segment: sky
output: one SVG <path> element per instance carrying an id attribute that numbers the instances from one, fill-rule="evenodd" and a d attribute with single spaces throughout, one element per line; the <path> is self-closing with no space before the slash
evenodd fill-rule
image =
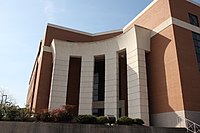
<path id="1" fill-rule="evenodd" d="M 40 40 L 44 37 L 44 34 L 47 23 L 50 23 L 87 32 L 92 33 L 104 32 L 106 31 L 120 29 L 124 27 L 127 24 L 153 0 L 0 0 L 0 88 L 5 89 L 8 95 L 14 97 L 16 104 L 21 107 L 25 106 L 29 80 L 38 49 Z M 200 2 L 200 0 L 195 1 Z"/>

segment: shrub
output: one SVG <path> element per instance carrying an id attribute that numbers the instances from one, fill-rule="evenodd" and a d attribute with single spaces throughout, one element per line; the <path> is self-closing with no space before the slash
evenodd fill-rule
<path id="1" fill-rule="evenodd" d="M 4 107 L 0 109 L 0 120 L 3 119 L 3 120 L 18 121 L 23 121 L 28 120 L 31 116 L 31 111 L 27 110 L 29 109 L 23 108 L 19 108 L 18 106 L 12 105 L 8 105 L 4 106 Z"/>
<path id="2" fill-rule="evenodd" d="M 136 118 L 137 119 L 133 119 L 132 123 L 134 124 L 143 125 L 144 123 L 144 121 L 142 119 Z"/>
<path id="3" fill-rule="evenodd" d="M 36 116 L 35 116 L 38 121 L 42 121 L 47 122 L 52 121 L 52 118 L 49 112 L 44 112 L 36 114 Z"/>
<path id="4" fill-rule="evenodd" d="M 65 111 L 71 114 L 73 114 L 75 110 L 74 110 L 76 106 L 75 105 L 71 105 L 67 104 L 68 105 L 64 105 L 63 108 Z"/>
<path id="5" fill-rule="evenodd" d="M 99 116 L 98 118 L 97 116 L 97 122 L 98 124 L 102 124 L 109 123 L 109 119 L 107 117 L 103 116 Z"/>
<path id="6" fill-rule="evenodd" d="M 36 117 L 36 121 L 40 121 L 40 115 L 41 117 L 40 113 L 35 113 L 34 116 L 35 119 Z"/>
<path id="7" fill-rule="evenodd" d="M 87 124 L 93 124 L 97 122 L 97 118 L 95 116 L 89 115 L 80 115 L 77 117 L 77 121 L 80 123 Z"/>
<path id="8" fill-rule="evenodd" d="M 1 121 L 4 116 L 4 110 L 0 108 L 0 119 Z"/>
<path id="9" fill-rule="evenodd" d="M 32 114 L 32 113 L 29 109 L 25 108 L 21 108 L 17 110 L 19 110 L 19 119 L 22 121 L 26 121 L 30 119 Z"/>
<path id="10" fill-rule="evenodd" d="M 116 122 L 116 119 L 114 115 L 107 115 L 107 117 L 109 121 L 109 123 L 110 125 Z"/>
<path id="11" fill-rule="evenodd" d="M 131 125 L 133 120 L 133 119 L 130 118 L 126 116 L 124 116 L 120 117 L 117 121 L 117 124 L 122 125 Z"/>
<path id="12" fill-rule="evenodd" d="M 72 120 L 73 118 L 74 117 L 65 110 L 63 109 L 56 109 L 51 112 L 51 116 L 53 117 L 54 121 L 58 121 L 56 122 L 63 121 L 68 122 Z"/>
<path id="13" fill-rule="evenodd" d="M 11 120 L 11 121 L 15 120 L 19 120 L 20 114 L 18 107 L 14 106 L 11 106 L 6 108 L 6 114 L 5 112 L 6 116 L 5 114 L 5 120 Z"/>

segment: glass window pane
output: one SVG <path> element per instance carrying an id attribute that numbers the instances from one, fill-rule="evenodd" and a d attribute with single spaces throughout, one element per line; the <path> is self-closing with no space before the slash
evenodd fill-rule
<path id="1" fill-rule="evenodd" d="M 197 16 L 190 13 L 189 12 L 189 16 L 190 24 L 197 26 L 199 26 L 198 21 L 198 17 Z"/>
<path id="2" fill-rule="evenodd" d="M 193 32 L 192 34 L 195 48 L 197 61 L 199 69 L 200 72 L 200 34 Z"/>

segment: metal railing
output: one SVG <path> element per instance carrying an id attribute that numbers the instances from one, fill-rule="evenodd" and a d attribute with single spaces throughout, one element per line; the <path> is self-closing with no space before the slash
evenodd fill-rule
<path id="1" fill-rule="evenodd" d="M 177 121 L 180 127 L 184 127 L 183 126 L 187 129 L 187 132 L 198 133 L 200 133 L 200 125 L 186 118 L 179 116 L 177 117 Z"/>

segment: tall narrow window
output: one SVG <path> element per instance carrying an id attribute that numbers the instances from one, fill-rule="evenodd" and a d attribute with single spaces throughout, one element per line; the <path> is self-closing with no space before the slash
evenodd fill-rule
<path id="1" fill-rule="evenodd" d="M 105 88 L 105 56 L 103 55 L 104 56 L 99 56 L 95 57 L 94 68 L 94 73 L 93 90 L 93 103 L 92 114 L 97 116 L 101 116 L 104 115 L 104 104 Z"/>
<path id="2" fill-rule="evenodd" d="M 196 55 L 199 69 L 200 72 L 200 34 L 193 32 L 192 35 L 193 35 L 193 39 L 195 47 Z"/>
<path id="3" fill-rule="evenodd" d="M 74 115 L 78 115 L 79 100 L 80 84 L 81 65 L 81 58 L 79 57 L 70 57 L 69 66 L 68 82 L 67 87 L 67 93 L 66 104 L 75 105 L 75 108 L 73 113 Z"/>
<path id="4" fill-rule="evenodd" d="M 95 58 L 94 72 L 94 76 L 93 91 L 93 101 L 104 101 L 105 85 L 105 60 L 104 55 L 103 57 L 99 57 Z"/>
<path id="5" fill-rule="evenodd" d="M 127 61 L 126 52 L 124 49 L 122 52 L 121 50 L 118 54 L 118 61 L 119 65 L 118 63 L 119 69 L 119 100 L 122 100 L 122 102 L 119 102 L 125 104 L 120 106 L 125 107 L 120 109 L 122 110 L 119 111 L 126 113 L 124 114 L 121 113 L 122 116 L 128 116 L 128 107 L 127 92 Z"/>
<path id="6" fill-rule="evenodd" d="M 190 24 L 197 26 L 199 26 L 198 19 L 198 17 L 197 16 L 190 13 L 189 12 L 189 16 Z"/>

